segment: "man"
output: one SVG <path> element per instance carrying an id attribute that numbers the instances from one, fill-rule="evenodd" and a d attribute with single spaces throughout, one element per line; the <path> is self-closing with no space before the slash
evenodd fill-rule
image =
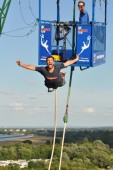
<path id="1" fill-rule="evenodd" d="M 85 2 L 81 1 L 79 1 L 78 4 L 78 8 L 80 12 L 79 18 L 79 22 L 82 23 L 88 23 L 89 21 L 89 16 L 86 10 L 85 9 Z"/>
<path id="2" fill-rule="evenodd" d="M 65 72 L 60 72 L 61 69 L 66 67 L 78 61 L 79 58 L 77 54 L 76 56 L 77 57 L 71 60 L 66 61 L 65 63 L 60 63 L 62 64 L 55 65 L 54 58 L 52 56 L 48 56 L 46 60 L 47 66 L 43 67 L 42 66 L 40 67 L 35 67 L 37 66 L 23 64 L 21 61 L 17 61 L 16 63 L 20 66 L 27 69 L 37 71 L 43 75 L 45 79 L 45 85 L 48 89 L 52 88 L 53 89 L 57 89 L 55 88 L 60 87 L 64 85 L 65 83 Z"/>

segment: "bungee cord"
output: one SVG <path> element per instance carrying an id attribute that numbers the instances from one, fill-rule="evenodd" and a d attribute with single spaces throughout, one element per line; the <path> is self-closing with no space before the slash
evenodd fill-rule
<path id="1" fill-rule="evenodd" d="M 61 150 L 60 159 L 59 166 L 59 170 L 61 169 L 62 157 L 63 153 L 64 141 L 65 137 L 66 127 L 68 120 L 68 114 L 69 102 L 71 89 L 72 81 L 72 77 L 74 69 L 74 67 L 71 67 L 70 76 L 69 84 L 68 93 L 67 102 L 66 106 L 66 110 L 63 118 L 64 124 L 63 134 L 62 141 Z"/>
<path id="2" fill-rule="evenodd" d="M 72 67 L 71 65 L 70 76 L 69 85 L 68 90 L 68 94 L 67 98 L 66 109 L 63 120 L 64 122 L 63 136 L 62 139 L 61 151 L 60 158 L 59 166 L 59 170 L 61 169 L 62 157 L 63 153 L 64 141 L 65 137 L 66 127 L 68 120 L 68 114 L 69 102 L 71 89 L 72 81 L 72 77 L 74 69 L 73 65 Z M 74 57 L 75 45 L 75 26 L 73 26 L 72 39 L 72 59 Z M 75 4 L 76 0 L 72 0 L 74 1 L 73 12 L 73 23 L 75 23 L 75 10 L 76 2 Z"/>
<path id="3" fill-rule="evenodd" d="M 51 156 L 48 169 L 49 170 L 51 169 L 51 165 L 53 157 L 55 145 L 56 135 L 56 121 L 57 123 L 56 119 L 57 107 L 57 89 L 53 90 L 55 91 L 54 95 L 55 93 L 55 102 L 54 106 L 55 104 L 54 113 L 54 134 L 53 143 Z"/>
<path id="4" fill-rule="evenodd" d="M 68 120 L 68 112 L 69 102 L 71 89 L 72 81 L 72 77 L 74 69 L 74 66 L 71 66 L 70 75 L 69 83 L 68 92 L 66 107 L 65 113 L 63 118 L 64 124 L 63 134 L 62 141 L 61 150 L 60 157 L 59 166 L 59 170 L 61 169 L 62 160 L 63 150 L 65 137 L 66 127 Z M 56 92 L 56 88 L 55 91 L 55 106 L 54 121 L 54 135 L 53 146 L 52 150 L 51 157 L 49 164 L 48 170 L 50 170 L 53 157 L 55 145 L 56 135 L 56 111 L 57 107 Z M 74 58 L 75 46 L 75 25 L 73 24 L 72 40 L 72 58 Z M 73 23 L 75 23 L 75 4 L 76 0 L 72 0 L 74 1 L 73 14 Z M 63 56 L 65 59 L 66 45 L 66 36 L 65 39 L 63 46 L 64 44 L 63 50 L 63 54 L 64 52 Z M 57 7 L 59 11 L 59 0 L 57 0 Z M 59 16 L 57 13 L 58 21 L 59 23 Z M 58 25 L 57 28 L 58 30 Z M 58 40 L 57 43 L 59 42 Z"/>

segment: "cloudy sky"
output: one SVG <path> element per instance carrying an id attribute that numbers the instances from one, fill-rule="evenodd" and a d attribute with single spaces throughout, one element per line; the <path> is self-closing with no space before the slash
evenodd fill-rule
<path id="1" fill-rule="evenodd" d="M 40 127 L 49 126 L 53 127 L 54 113 L 54 100 L 55 96 L 54 92 L 48 94 L 47 89 L 44 85 L 44 80 L 42 76 L 36 72 L 32 71 L 26 70 L 17 66 L 16 63 L 17 60 L 21 60 L 27 64 L 38 65 L 38 26 L 36 20 L 38 17 L 38 5 L 37 0 L 12 0 L 11 4 L 6 21 L 4 26 L 3 33 L 0 37 L 0 106 L 0 127 L 17 126 L 34 126 Z M 88 69 L 84 71 L 82 71 L 77 67 L 74 72 L 69 107 L 69 117 L 68 126 L 79 127 L 83 126 L 87 127 L 98 126 L 113 126 L 113 58 L 112 54 L 113 44 L 112 42 L 113 38 L 113 23 L 112 21 L 113 5 L 111 0 L 108 1 L 107 34 L 107 49 L 106 53 L 107 59 L 106 64 L 101 65 L 97 67 Z M 67 84 L 63 88 L 59 88 L 57 92 L 57 126 L 63 126 L 63 115 L 64 115 L 67 97 L 68 86 L 70 70 L 70 67 L 65 69 L 66 73 L 66 80 Z M 43 7 L 42 11 L 43 19 L 51 20 L 56 20 L 56 0 L 51 0 L 47 1 L 43 0 L 42 3 Z M 67 21 L 72 20 L 72 8 L 73 0 L 65 0 L 67 4 L 66 6 L 63 0 L 61 2 L 61 19 Z M 96 19 L 102 19 L 102 14 L 103 12 L 99 5 L 97 5 L 96 12 Z M 90 15 L 90 21 L 91 19 L 91 13 L 92 9 L 91 1 L 86 1 L 86 9 Z M 76 6 L 76 20 L 78 20 L 78 16 L 79 12 Z M 0 8 L 3 2 L 2 0 L 0 2 Z"/>

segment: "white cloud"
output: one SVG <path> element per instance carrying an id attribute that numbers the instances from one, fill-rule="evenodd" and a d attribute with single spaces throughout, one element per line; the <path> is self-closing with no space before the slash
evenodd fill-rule
<path id="1" fill-rule="evenodd" d="M 11 109 L 16 111 L 20 111 L 24 110 L 26 106 L 22 103 L 20 102 L 13 102 L 15 103 L 11 103 L 8 105 Z"/>
<path id="2" fill-rule="evenodd" d="M 43 111 L 48 110 L 48 107 L 46 106 L 38 106 L 40 107 L 35 107 L 34 110 L 37 111 Z"/>
<path id="3" fill-rule="evenodd" d="M 86 113 L 95 113 L 95 108 L 91 107 L 87 107 L 89 108 L 85 108 L 83 111 Z"/>
<path id="4" fill-rule="evenodd" d="M 107 107 L 107 109 L 109 112 L 113 112 L 113 107 L 111 106 L 109 107 Z"/>
<path id="5" fill-rule="evenodd" d="M 0 91 L 0 95 L 13 95 L 14 93 L 14 92 L 2 91 Z"/>
<path id="6" fill-rule="evenodd" d="M 36 84 L 36 81 L 32 80 L 28 80 L 27 83 L 32 84 Z"/>

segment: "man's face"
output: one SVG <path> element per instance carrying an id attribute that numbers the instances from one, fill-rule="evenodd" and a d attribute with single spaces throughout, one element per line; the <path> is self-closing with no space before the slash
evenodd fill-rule
<path id="1" fill-rule="evenodd" d="M 79 9 L 81 13 L 84 13 L 84 4 L 83 3 L 79 3 L 78 5 L 78 9 Z"/>
<path id="2" fill-rule="evenodd" d="M 53 68 L 54 66 L 54 62 L 53 58 L 48 58 L 46 62 L 49 69 Z"/>

